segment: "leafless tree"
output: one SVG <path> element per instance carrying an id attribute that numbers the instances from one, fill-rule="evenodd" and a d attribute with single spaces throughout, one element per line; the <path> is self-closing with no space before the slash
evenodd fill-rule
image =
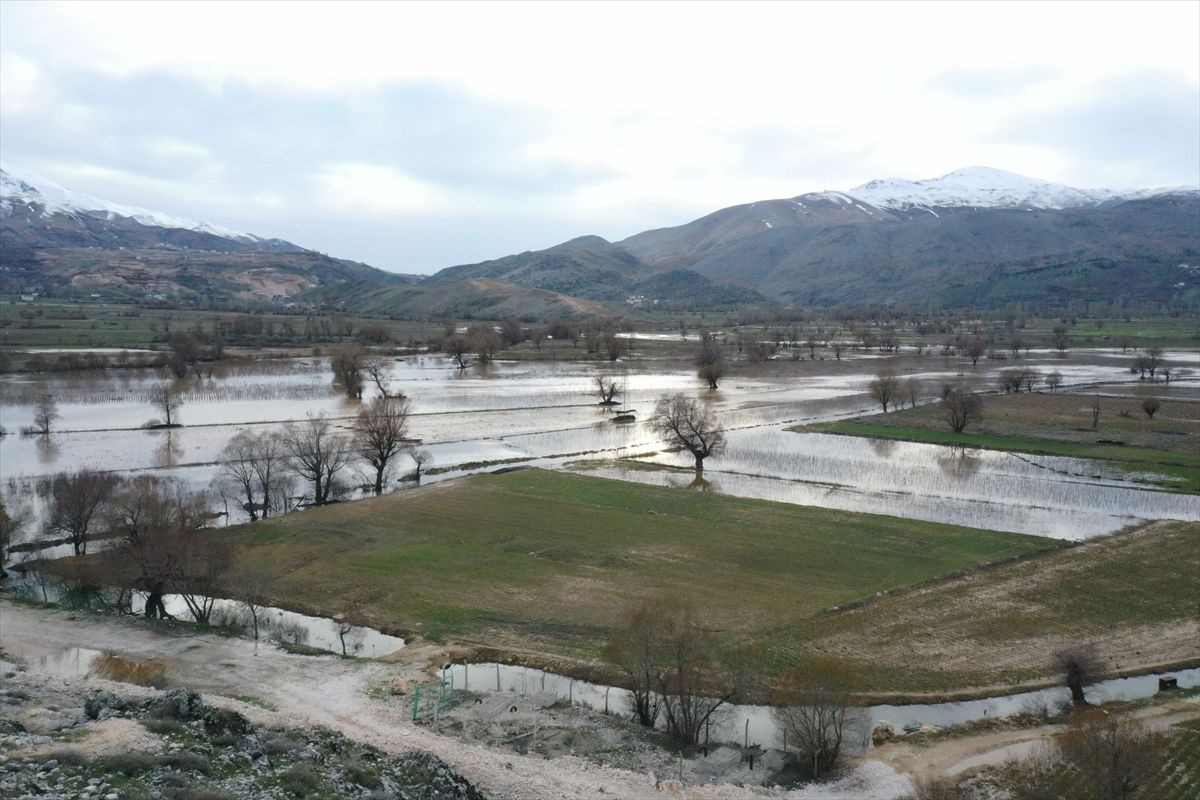
<path id="1" fill-rule="evenodd" d="M 1025 368 L 1021 370 L 1021 377 L 1022 383 L 1027 393 L 1032 393 L 1038 381 L 1042 379 L 1042 375 L 1038 370 L 1030 368 Z"/>
<path id="2" fill-rule="evenodd" d="M 621 337 L 615 327 L 610 325 L 605 327 L 601 333 L 600 344 L 605 356 L 609 361 L 614 362 L 630 351 L 631 343 L 628 338 Z"/>
<path id="3" fill-rule="evenodd" d="M 49 533 L 64 536 L 72 546 L 75 555 L 84 555 L 87 551 L 88 542 L 102 518 L 103 508 L 119 483 L 115 475 L 89 470 L 82 470 L 72 474 L 61 474 L 54 477 L 50 484 L 47 514 L 47 529 Z"/>
<path id="4" fill-rule="evenodd" d="M 469 353 L 469 346 L 465 337 L 458 335 L 454 335 L 447 338 L 443 344 L 443 351 L 454 359 L 459 369 L 465 369 L 468 364 L 467 354 Z"/>
<path id="5" fill-rule="evenodd" d="M 650 429 L 670 446 L 686 449 L 695 458 L 695 472 L 701 472 L 706 458 L 721 451 L 725 444 L 724 430 L 717 421 L 714 413 L 705 405 L 694 399 L 679 393 L 672 396 L 661 398 L 658 402 L 653 416 L 649 422 Z"/>
<path id="6" fill-rule="evenodd" d="M 668 733 L 686 744 L 697 744 L 707 725 L 721 708 L 735 699 L 741 686 L 740 679 L 743 675 L 731 671 L 718 663 L 716 642 L 710 633 L 700 625 L 693 610 L 682 603 L 667 602 L 659 604 L 660 624 L 656 656 L 658 665 L 656 690 L 665 727 Z"/>
<path id="7" fill-rule="evenodd" d="M 60 416 L 56 399 L 49 394 L 39 397 L 34 406 L 34 432 L 43 435 L 50 435 L 53 424 Z"/>
<path id="8" fill-rule="evenodd" d="M 1091 402 L 1092 424 L 1092 429 L 1097 429 L 1101 411 L 1101 404 L 1099 396 L 1094 396 Z"/>
<path id="9" fill-rule="evenodd" d="M 365 351 L 361 345 L 354 344 L 337 348 L 332 355 L 330 363 L 334 376 L 334 381 L 343 387 L 348 398 L 361 398 L 364 387 L 364 373 Z"/>
<path id="10" fill-rule="evenodd" d="M 1154 415 L 1158 412 L 1161 407 L 1161 401 L 1156 397 L 1147 397 L 1142 400 L 1141 406 L 1148 419 L 1153 419 Z"/>
<path id="11" fill-rule="evenodd" d="M 389 376 L 389 370 L 386 362 L 378 358 L 372 358 L 364 361 L 363 368 L 364 374 L 374 383 L 382 397 L 391 397 L 392 395 L 388 388 Z"/>
<path id="12" fill-rule="evenodd" d="M 909 378 L 905 383 L 905 389 L 908 399 L 911 408 L 915 408 L 922 395 L 922 384 L 920 380 L 916 378 Z"/>
<path id="13" fill-rule="evenodd" d="M 1062 384 L 1063 377 L 1061 373 L 1057 371 L 1053 371 L 1046 376 L 1046 383 L 1052 392 L 1056 392 Z"/>
<path id="14" fill-rule="evenodd" d="M 167 427 L 173 427 L 177 426 L 176 417 L 183 403 L 180 393 L 167 383 L 151 388 L 149 398 L 152 405 L 162 414 L 163 420 L 162 424 Z"/>
<path id="15" fill-rule="evenodd" d="M 16 537 L 29 525 L 33 518 L 32 512 L 29 506 L 18 502 L 0 500 L 0 577 L 4 576 L 8 549 Z"/>
<path id="16" fill-rule="evenodd" d="M 1156 738 L 1140 727 L 1137 722 L 1121 714 L 1092 710 L 1077 715 L 1059 741 L 1059 749 L 1064 759 L 1073 766 L 1086 796 L 1100 800 L 1128 800 L 1139 796 L 1149 781 L 1163 770 L 1166 759 L 1165 749 Z"/>
<path id="17" fill-rule="evenodd" d="M 333 618 L 336 626 L 343 657 L 347 657 L 351 651 L 356 652 L 362 647 L 361 641 L 356 639 L 354 635 L 356 629 L 360 629 L 366 625 L 368 621 L 358 605 L 348 605 L 344 610 Z M 349 643 L 346 637 L 350 637 Z"/>
<path id="18" fill-rule="evenodd" d="M 250 615 L 255 641 L 258 641 L 260 633 L 260 616 L 263 608 L 270 605 L 274 581 L 273 575 L 263 567 L 252 566 L 241 569 L 234 575 L 231 582 L 234 587 L 234 593 L 236 598 Z"/>
<path id="19" fill-rule="evenodd" d="M 635 720 L 646 727 L 654 727 L 659 715 L 659 701 L 657 693 L 660 683 L 661 664 L 658 649 L 661 639 L 661 618 L 659 604 L 646 604 L 627 612 L 621 624 L 613 633 L 608 642 L 605 652 L 606 659 L 624 673 L 630 689 L 630 704 Z"/>
<path id="20" fill-rule="evenodd" d="M 375 472 L 373 487 L 375 494 L 381 494 L 389 471 L 394 466 L 395 458 L 405 447 L 410 409 L 409 401 L 401 398 L 379 397 L 360 410 L 354 431 L 354 448 Z"/>
<path id="21" fill-rule="evenodd" d="M 901 389 L 900 379 L 888 367 L 879 371 L 876 376 L 868 385 L 868 391 L 874 400 L 882 406 L 883 412 L 887 413 L 889 404 L 899 400 Z"/>
<path id="22" fill-rule="evenodd" d="M 289 457 L 291 467 L 300 478 L 313 484 L 313 505 L 325 505 L 335 496 L 338 475 L 348 464 L 352 456 L 351 446 L 348 438 L 335 432 L 329 419 L 323 414 L 311 416 L 304 422 L 288 425 L 285 429 L 283 437 L 284 448 Z"/>
<path id="23" fill-rule="evenodd" d="M 1104 672 L 1104 667 L 1094 647 L 1087 645 L 1065 648 L 1054 654 L 1053 662 L 1056 669 L 1062 676 L 1064 681 L 1071 693 L 1073 704 L 1078 707 L 1089 705 L 1084 694 L 1085 687 L 1101 678 Z"/>
<path id="24" fill-rule="evenodd" d="M 845 741 L 852 736 L 866 734 L 867 718 L 863 709 L 853 704 L 853 693 L 861 689 L 863 682 L 858 672 L 842 662 L 824 657 L 811 659 L 781 682 L 774 714 L 781 728 L 786 732 L 788 741 L 794 745 L 798 763 L 812 778 L 819 778 L 835 769 Z"/>
<path id="25" fill-rule="evenodd" d="M 961 433 L 971 422 L 977 422 L 982 419 L 984 405 L 982 397 L 964 387 L 951 387 L 945 389 L 941 403 L 946 421 L 955 433 Z"/>
<path id="26" fill-rule="evenodd" d="M 501 348 L 502 340 L 500 336 L 491 325 L 483 324 L 477 324 L 470 327 L 467 332 L 467 339 L 471 352 L 475 353 L 477 360 L 482 364 L 491 363 L 497 351 Z"/>
<path id="27" fill-rule="evenodd" d="M 1162 347 L 1155 345 L 1146 348 L 1145 355 L 1150 376 L 1153 380 L 1156 372 L 1162 364 L 1164 351 Z"/>
<path id="28" fill-rule="evenodd" d="M 610 406 L 618 403 L 613 399 L 617 393 L 618 389 L 617 383 L 614 379 L 603 376 L 596 376 L 595 382 L 600 399 L 600 405 Z"/>
<path id="29" fill-rule="evenodd" d="M 986 353 L 987 347 L 986 341 L 982 336 L 976 335 L 966 341 L 961 348 L 963 355 L 970 359 L 973 367 L 977 365 L 978 360 Z"/>
<path id="30" fill-rule="evenodd" d="M 193 548 L 206 516 L 203 496 L 189 491 L 177 482 L 146 475 L 140 475 L 125 482 L 106 506 L 106 528 L 121 539 L 119 557 L 133 567 L 137 588 L 147 593 L 145 616 L 153 618 L 170 618 L 162 598 L 169 591 L 188 591 L 189 574 L 199 554 Z"/>
<path id="31" fill-rule="evenodd" d="M 259 486 L 256 468 L 257 452 L 257 436 L 248 430 L 244 430 L 233 436 L 222 450 L 219 457 L 220 461 L 219 475 L 243 501 L 242 506 L 252 522 L 258 519 L 258 508 L 257 495 Z"/>
<path id="32" fill-rule="evenodd" d="M 501 330 L 501 336 L 506 346 L 512 347 L 524 341 L 526 337 L 525 331 L 521 327 L 517 319 L 513 317 L 507 317 L 502 321 Z"/>
<path id="33" fill-rule="evenodd" d="M 706 381 L 710 389 L 715 390 L 719 387 L 719 382 L 725 371 L 725 361 L 719 345 L 711 334 L 702 334 L 701 348 L 696 360 L 698 371 L 698 376 Z"/>
<path id="34" fill-rule="evenodd" d="M 415 448 L 409 448 L 409 455 L 414 463 L 414 470 L 413 475 L 416 481 L 419 483 L 427 464 L 432 463 L 434 457 L 427 450 L 418 450 Z"/>

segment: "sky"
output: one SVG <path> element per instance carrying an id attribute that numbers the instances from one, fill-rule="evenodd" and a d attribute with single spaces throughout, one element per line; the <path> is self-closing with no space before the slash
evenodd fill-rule
<path id="1" fill-rule="evenodd" d="M 0 0 L 0 157 L 81 192 L 267 236 L 394 271 L 425 273 L 595 234 L 615 241 L 642 230 L 677 225 L 725 206 L 825 189 L 845 190 L 875 178 L 926 178 L 981 164 L 1089 189 L 1200 185 L 1200 2 L 1075 3 L 547 3 L 65 3 Z"/>

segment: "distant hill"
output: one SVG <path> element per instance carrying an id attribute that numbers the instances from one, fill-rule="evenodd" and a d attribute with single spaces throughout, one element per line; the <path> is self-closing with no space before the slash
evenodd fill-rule
<path id="1" fill-rule="evenodd" d="M 1120 192 L 1076 189 L 987 168 L 970 168 L 927 181 L 876 180 L 848 192 L 822 192 L 730 207 L 680 226 L 643 232 L 617 243 L 653 268 L 674 269 L 683 266 L 720 284 L 741 286 L 783 303 L 805 305 L 845 305 L 938 302 L 956 306 L 991 306 L 1015 301 L 1054 302 L 1072 298 L 1106 300 L 1127 299 L 1200 303 L 1200 286 L 1195 268 L 1200 259 L 1200 191 L 1186 188 Z"/>
<path id="2" fill-rule="evenodd" d="M 0 262 L 10 291 L 35 290 L 43 294 L 73 297 L 94 295 L 116 301 L 247 302 L 282 303 L 318 286 L 365 280 L 387 285 L 409 282 L 414 278 L 385 272 L 361 263 L 332 258 L 280 239 L 265 238 L 142 208 L 122 205 L 77 192 L 7 163 L 0 166 Z"/>

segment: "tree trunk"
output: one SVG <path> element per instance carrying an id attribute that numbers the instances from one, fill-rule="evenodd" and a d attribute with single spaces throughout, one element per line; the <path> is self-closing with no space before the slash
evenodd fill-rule
<path id="1" fill-rule="evenodd" d="M 695 472 L 699 473 L 703 472 L 703 464 L 704 456 L 697 454 L 695 456 Z"/>
<path id="2" fill-rule="evenodd" d="M 150 591 L 147 599 L 144 613 L 146 617 L 153 619 L 174 619 L 174 617 L 166 611 L 161 589 Z"/>
<path id="3" fill-rule="evenodd" d="M 385 467 L 381 465 L 376 471 L 376 476 L 374 486 L 374 491 L 376 495 L 380 495 L 382 493 Z"/>

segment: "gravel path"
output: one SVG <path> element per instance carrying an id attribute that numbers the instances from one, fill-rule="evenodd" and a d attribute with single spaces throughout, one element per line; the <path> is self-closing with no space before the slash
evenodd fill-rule
<path id="1" fill-rule="evenodd" d="M 151 629 L 143 621 L 29 607 L 0 600 L 0 650 L 29 664 L 31 669 L 62 673 L 61 656 L 74 648 L 112 650 L 129 657 L 165 659 L 169 663 L 171 684 L 192 687 L 214 704 L 231 706 L 258 722 L 295 725 L 316 724 L 336 729 L 352 738 L 395 754 L 414 747 L 436 754 L 491 796 L 513 800 L 548 800 L 552 798 L 653 798 L 658 797 L 717 798 L 783 797 L 804 800 L 894 800 L 909 791 L 910 781 L 880 760 L 865 760 L 836 782 L 788 792 L 735 786 L 729 784 L 681 787 L 651 775 L 601 767 L 574 755 L 552 759 L 521 755 L 436 734 L 427 728 L 409 724 L 405 702 L 371 689 L 384 686 L 396 674 L 416 675 L 420 666 L 293 655 L 243 639 Z M 279 709 L 272 712 L 231 698 L 241 695 L 255 698 Z M 79 677 L 81 681 L 108 684 L 100 679 Z"/>

